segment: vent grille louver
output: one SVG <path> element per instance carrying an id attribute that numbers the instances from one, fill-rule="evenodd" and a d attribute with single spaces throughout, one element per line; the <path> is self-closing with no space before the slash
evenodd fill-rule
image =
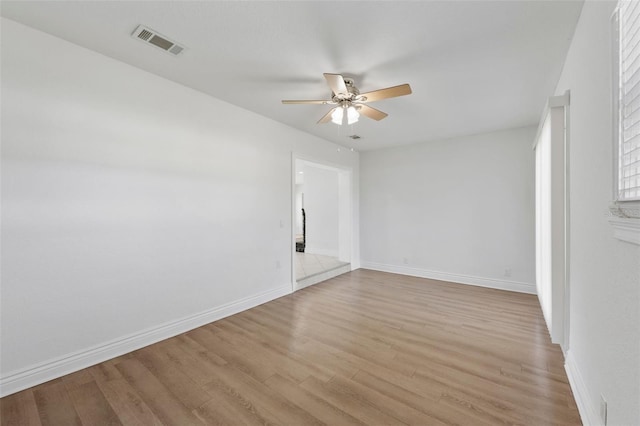
<path id="1" fill-rule="evenodd" d="M 185 50 L 184 46 L 179 44 L 160 34 L 154 30 L 140 24 L 134 31 L 131 36 L 145 43 L 161 49 L 166 52 L 170 53 L 174 56 L 177 56 Z"/>
<path id="2" fill-rule="evenodd" d="M 146 30 L 142 30 L 138 35 L 138 39 L 139 38 L 146 41 L 150 38 L 152 34 L 151 32 Z"/>

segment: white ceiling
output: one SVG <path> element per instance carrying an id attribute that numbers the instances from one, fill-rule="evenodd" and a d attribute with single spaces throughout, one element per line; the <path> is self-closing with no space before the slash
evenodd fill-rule
<path id="1" fill-rule="evenodd" d="M 85 2 L 49 1 L 43 2 L 1 1 L 2 16 L 41 30 L 333 142 L 360 150 L 374 149 L 536 124 L 547 97 L 552 95 L 582 6 L 582 1 L 426 1 L 399 2 L 361 1 L 340 2 L 318 1 L 227 1 L 199 1 Z M 379 123 L 362 117 L 353 127 L 314 123 L 331 107 L 323 105 L 282 105 L 280 99 L 329 99 L 330 93 L 322 75 L 325 71 L 355 78 L 357 87 L 363 92 L 405 83 L 412 84 L 412 95 L 377 102 L 371 105 L 390 114 Z M 188 50 L 181 56 L 175 57 L 131 38 L 130 34 L 141 23 L 186 46 Z M 355 133 L 363 138 L 354 142 L 346 136 Z"/>

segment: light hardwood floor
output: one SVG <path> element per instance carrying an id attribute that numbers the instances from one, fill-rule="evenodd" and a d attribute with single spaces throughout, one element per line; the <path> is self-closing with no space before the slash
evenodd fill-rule
<path id="1" fill-rule="evenodd" d="M 562 353 L 550 340 L 535 296 L 363 270 L 358 270 L 148 347 L 1 399 L 1 425 L 133 425 L 270 424 L 303 425 L 370 425 L 411 424 L 419 425 L 580 424 L 578 412 L 564 371 Z"/>

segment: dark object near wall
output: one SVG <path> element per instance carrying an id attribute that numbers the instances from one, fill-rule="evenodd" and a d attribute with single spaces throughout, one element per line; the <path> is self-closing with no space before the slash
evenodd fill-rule
<path id="1" fill-rule="evenodd" d="M 302 241 L 296 241 L 296 252 L 300 252 L 304 253 L 305 252 L 306 242 L 306 216 L 304 208 L 302 210 L 302 218 L 303 218 L 302 222 L 303 232 L 302 237 Z"/>

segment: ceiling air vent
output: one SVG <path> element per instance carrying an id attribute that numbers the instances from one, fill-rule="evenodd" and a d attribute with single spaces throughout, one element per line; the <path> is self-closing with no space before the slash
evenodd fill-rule
<path id="1" fill-rule="evenodd" d="M 151 29 L 142 25 L 139 25 L 132 34 L 132 37 L 144 42 L 152 45 L 172 54 L 177 56 L 185 49 L 184 47 Z"/>

